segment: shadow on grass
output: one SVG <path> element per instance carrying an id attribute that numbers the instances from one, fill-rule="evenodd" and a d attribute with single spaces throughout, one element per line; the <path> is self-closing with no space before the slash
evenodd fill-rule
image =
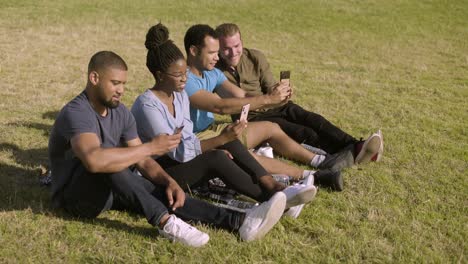
<path id="1" fill-rule="evenodd" d="M 42 114 L 42 118 L 45 119 L 55 120 L 57 117 L 59 113 L 59 111 L 49 111 L 47 112 L 46 112 Z"/>
<path id="2" fill-rule="evenodd" d="M 43 135 L 47 137 L 48 137 L 50 132 L 51 126 L 47 124 L 40 123 L 22 122 L 15 122 L 13 123 L 7 123 L 7 126 L 11 126 L 18 127 L 22 126 L 23 127 L 35 129 L 44 131 L 43 132 Z"/>
<path id="3" fill-rule="evenodd" d="M 77 222 L 102 226 L 106 228 L 118 230 L 147 237 L 153 237 L 155 234 L 155 229 L 148 224 L 148 227 L 133 226 L 120 221 L 101 217 L 94 219 L 90 219 L 74 217 L 68 214 L 64 210 L 58 209 L 52 209 L 50 202 L 50 198 L 49 187 L 39 185 L 38 178 L 38 171 L 33 169 L 26 169 L 2 163 L 0 163 L 2 177 L 0 179 L 0 211 L 14 211 L 29 210 L 34 214 L 39 214 L 63 219 L 69 222 Z M 132 217 L 137 218 L 144 217 L 137 214 L 129 213 Z"/>
<path id="4" fill-rule="evenodd" d="M 71 216 L 64 211 L 53 209 L 50 202 L 50 192 L 49 187 L 41 185 L 39 181 L 39 177 L 41 173 L 40 167 L 48 167 L 48 157 L 47 148 L 23 149 L 16 144 L 8 143 L 0 143 L 0 152 L 11 154 L 14 164 L 10 164 L 0 161 L 0 211 L 14 211 L 29 210 L 34 214 L 39 214 L 54 217 L 61 218 L 67 221 L 97 225 L 127 232 L 147 237 L 154 236 L 155 229 L 150 226 L 146 227 L 131 226 L 123 222 L 102 217 L 95 219 L 84 219 Z M 8 126 L 19 126 L 42 130 L 47 137 L 52 126 L 46 124 L 36 123 L 21 122 L 19 123 L 9 123 Z M 58 113 L 57 111 L 50 111 L 43 114 L 43 118 L 51 119 L 55 119 Z M 135 214 L 130 214 L 136 218 L 143 217 Z"/>
<path id="5" fill-rule="evenodd" d="M 22 149 L 15 144 L 7 143 L 0 143 L 0 152 L 7 152 L 11 153 L 16 163 L 23 167 L 37 167 L 40 165 L 48 165 L 47 148 L 27 149 Z"/>

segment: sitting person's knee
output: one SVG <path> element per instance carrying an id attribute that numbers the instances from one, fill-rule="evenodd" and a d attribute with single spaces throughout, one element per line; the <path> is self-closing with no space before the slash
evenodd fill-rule
<path id="1" fill-rule="evenodd" d="M 283 135 L 284 133 L 282 129 L 277 123 L 269 122 L 268 126 L 268 130 L 271 135 L 282 133 Z"/>
<path id="2" fill-rule="evenodd" d="M 226 151 L 222 150 L 215 149 L 215 150 L 208 151 L 205 155 L 207 155 L 207 159 L 211 162 L 218 163 L 216 162 L 221 162 L 222 160 L 229 159 L 227 155 Z"/>

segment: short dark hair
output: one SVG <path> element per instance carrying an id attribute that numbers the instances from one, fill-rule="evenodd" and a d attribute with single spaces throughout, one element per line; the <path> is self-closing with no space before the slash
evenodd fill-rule
<path id="1" fill-rule="evenodd" d="M 236 24 L 232 23 L 224 23 L 218 26 L 217 26 L 215 30 L 219 38 L 220 37 L 229 37 L 234 35 L 237 33 L 241 34 L 240 31 L 239 27 Z"/>
<path id="2" fill-rule="evenodd" d="M 156 72 L 158 71 L 165 72 L 170 65 L 174 62 L 180 59 L 185 60 L 183 53 L 180 50 L 169 38 L 169 31 L 167 27 L 160 23 L 150 28 L 146 36 L 145 46 L 148 50 L 146 63 L 147 67 L 156 79 Z"/>
<path id="3" fill-rule="evenodd" d="M 93 71 L 98 71 L 103 70 L 109 68 L 116 68 L 127 71 L 129 69 L 128 68 L 125 62 L 120 56 L 115 53 L 111 51 L 99 51 L 92 56 L 88 65 L 88 74 Z"/>
<path id="4" fill-rule="evenodd" d="M 204 40 L 206 36 L 209 36 L 215 38 L 213 39 L 218 39 L 218 36 L 214 29 L 208 25 L 202 24 L 198 24 L 190 27 L 187 31 L 184 38 L 184 42 L 185 50 L 187 54 L 187 57 L 190 53 L 190 48 L 192 45 L 201 48 L 203 48 L 205 43 Z"/>

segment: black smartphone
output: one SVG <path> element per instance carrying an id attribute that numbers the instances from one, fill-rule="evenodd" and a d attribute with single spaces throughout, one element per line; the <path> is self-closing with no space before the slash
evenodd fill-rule
<path id="1" fill-rule="evenodd" d="M 281 71 L 280 74 L 280 82 L 284 82 L 284 81 L 288 83 L 289 85 L 290 76 L 290 72 L 289 70 L 287 71 Z"/>
<path id="2" fill-rule="evenodd" d="M 183 130 L 184 126 L 179 127 L 175 128 L 174 133 L 174 134 L 178 134 L 179 133 Z"/>

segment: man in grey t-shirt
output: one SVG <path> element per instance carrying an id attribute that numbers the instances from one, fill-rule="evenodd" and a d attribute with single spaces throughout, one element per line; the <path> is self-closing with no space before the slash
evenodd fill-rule
<path id="1" fill-rule="evenodd" d="M 51 133 L 49 141 L 49 155 L 52 173 L 52 201 L 54 206 L 63 208 L 69 213 L 81 217 L 94 218 L 104 211 L 111 209 L 124 209 L 144 214 L 150 224 L 160 228 L 159 233 L 163 236 L 190 246 L 202 246 L 208 242 L 209 236 L 181 220 L 193 220 L 232 230 L 239 230 L 242 239 L 249 240 L 260 238 L 264 234 L 280 219 L 286 203 L 286 196 L 275 195 L 270 200 L 245 214 L 217 207 L 202 201 L 187 197 L 180 187 L 150 156 L 164 154 L 178 145 L 180 141 L 180 134 L 158 136 L 143 145 L 137 134 L 135 120 L 127 108 L 120 103 L 127 77 L 127 66 L 121 57 L 111 51 L 100 51 L 91 58 L 88 68 L 88 78 L 85 90 L 70 102 L 60 111 Z M 143 178 L 128 167 L 133 166 L 141 172 Z"/>

